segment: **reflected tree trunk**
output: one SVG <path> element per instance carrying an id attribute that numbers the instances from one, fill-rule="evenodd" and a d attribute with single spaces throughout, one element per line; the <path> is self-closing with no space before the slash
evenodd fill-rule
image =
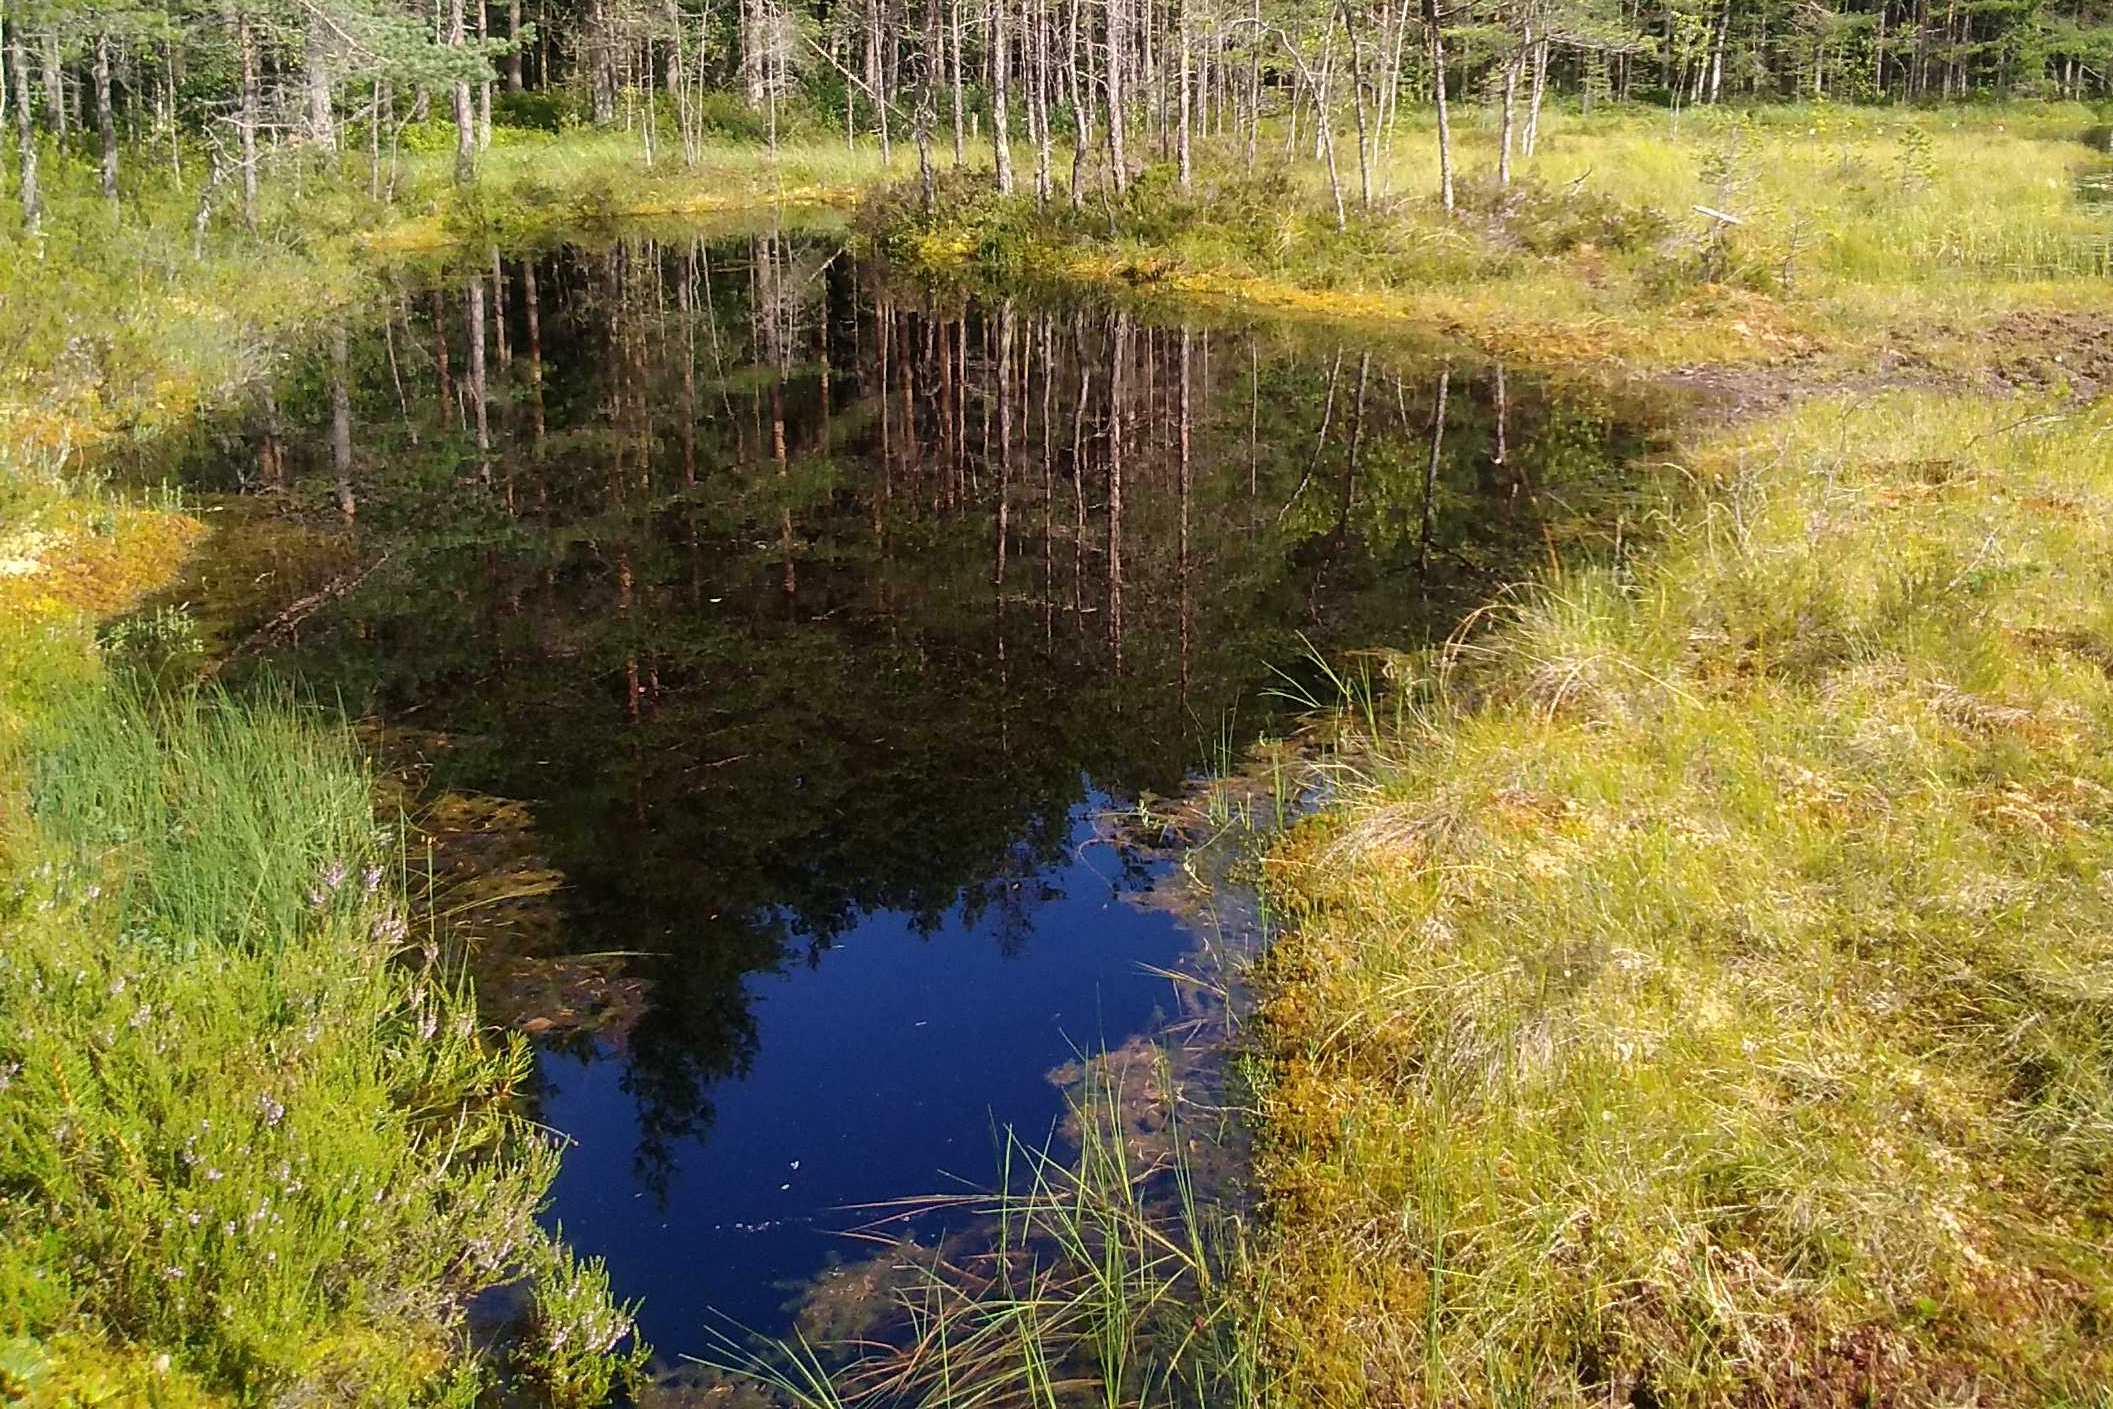
<path id="1" fill-rule="evenodd" d="M 1108 587 L 1109 638 L 1116 674 L 1123 670 L 1123 574 L 1122 551 L 1126 374 L 1129 339 L 1128 313 L 1116 313 L 1110 337 L 1109 376 L 1107 577 Z"/>
<path id="2" fill-rule="evenodd" d="M 1450 366 L 1441 371 L 1437 388 L 1429 438 L 1429 451 L 1423 488 L 1421 526 L 1419 540 L 1419 564 L 1422 571 L 1428 573 L 1435 520 L 1435 494 L 1441 465 L 1451 372 Z"/>
<path id="3" fill-rule="evenodd" d="M 481 276 L 473 276 L 467 283 L 466 337 L 467 341 L 468 385 L 476 448 L 478 452 L 478 479 L 489 485 L 491 476 L 486 359 L 486 305 L 484 284 Z"/>

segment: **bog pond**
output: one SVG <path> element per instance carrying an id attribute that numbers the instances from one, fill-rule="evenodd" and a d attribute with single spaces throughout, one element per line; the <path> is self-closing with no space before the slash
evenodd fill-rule
<path id="1" fill-rule="evenodd" d="M 1200 777 L 1292 723 L 1351 650 L 1441 639 L 1504 586 L 1613 527 L 1603 509 L 1652 437 L 1650 413 L 1602 387 L 1552 384 L 1454 350 L 1329 331 L 1150 313 L 1116 299 L 933 292 L 860 260 L 826 230 L 636 235 L 400 275 L 397 290 L 293 358 L 270 393 L 199 429 L 182 451 L 184 487 L 222 528 L 178 596 L 217 633 L 225 680 L 307 692 L 357 720 L 418 821 L 411 855 L 459 923 L 486 1008 L 538 1041 L 537 1117 L 568 1141 L 549 1216 L 580 1251 L 607 1258 L 618 1296 L 644 1298 L 643 1331 L 667 1356 L 700 1349 L 715 1324 L 782 1334 L 897 1200 L 991 1185 L 1001 1129 L 1040 1144 L 1057 1132 L 1078 1058 L 1194 1018 L 1202 987 L 1169 975 L 1220 969 L 1226 937 L 1148 821 Z"/>

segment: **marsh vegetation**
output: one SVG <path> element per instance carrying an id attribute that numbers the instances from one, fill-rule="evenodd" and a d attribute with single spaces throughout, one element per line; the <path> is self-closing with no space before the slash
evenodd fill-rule
<path id="1" fill-rule="evenodd" d="M 1263 3 L 460 4 L 19 4 L 0 15 L 9 220 L 0 263 L 0 1395 L 33 1403 L 1227 1404 L 2088 1402 L 2111 1381 L 2108 1183 L 2108 543 L 2113 16 L 2101 4 Z"/>

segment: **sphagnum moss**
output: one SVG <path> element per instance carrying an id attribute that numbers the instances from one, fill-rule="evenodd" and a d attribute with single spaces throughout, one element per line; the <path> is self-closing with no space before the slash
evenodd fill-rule
<path id="1" fill-rule="evenodd" d="M 1262 1180 L 1271 1200 L 1276 1353 L 1315 1403 L 1720 1403 L 2086 1402 L 2113 1380 L 2113 1185 L 2113 682 L 2108 682 L 2113 410 L 1896 395 L 1824 400 L 1717 435 L 1689 459 L 1705 493 L 1671 509 L 1688 524 L 1625 572 L 1577 575 L 1518 603 L 1507 622 L 1430 659 L 1423 706 L 1380 732 L 1361 783 L 1277 848 L 1270 883 L 1295 920 L 1262 974 Z"/>

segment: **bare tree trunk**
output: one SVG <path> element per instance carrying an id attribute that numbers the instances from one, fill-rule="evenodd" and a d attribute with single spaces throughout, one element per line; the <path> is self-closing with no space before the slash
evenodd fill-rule
<path id="1" fill-rule="evenodd" d="M 592 121 L 596 127 L 609 127 L 614 121 L 616 96 L 606 0 L 590 0 L 583 24 L 580 42 L 584 51 L 583 58 L 588 75 Z"/>
<path id="2" fill-rule="evenodd" d="M 1030 109 L 1036 144 L 1036 162 L 1035 183 L 1038 206 L 1046 206 L 1052 190 L 1052 149 L 1050 87 L 1049 71 L 1053 36 L 1053 20 L 1047 0 L 1037 0 L 1029 28 L 1031 59 L 1028 72 Z"/>
<path id="3" fill-rule="evenodd" d="M 15 118 L 19 165 L 19 195 L 26 231 L 32 238 L 40 232 L 41 208 L 38 175 L 38 154 L 33 123 L 33 107 L 28 56 L 18 25 L 16 34 L 9 46 L 8 53 L 13 81 Z"/>
<path id="4" fill-rule="evenodd" d="M 115 218 L 118 210 L 119 155 L 112 100 L 109 35 L 98 32 L 95 42 L 93 68 L 94 91 L 101 152 L 101 189 Z"/>
<path id="5" fill-rule="evenodd" d="M 875 115 L 884 163 L 891 158 L 891 134 L 887 105 L 882 96 L 887 91 L 882 79 L 882 49 L 881 0 L 867 0 L 864 63 L 865 84 L 869 95 L 874 101 Z"/>
<path id="6" fill-rule="evenodd" d="M 1522 153 L 1529 158 L 1535 155 L 1547 77 L 1550 42 L 1544 35 L 1535 47 L 1534 70 L 1528 111 L 1522 138 Z"/>
<path id="7" fill-rule="evenodd" d="M 1177 0 L 1177 58 L 1178 68 L 1177 169 L 1180 189 L 1185 192 L 1193 190 L 1193 170 L 1191 144 L 1191 46 L 1190 21 L 1187 0 Z"/>
<path id="8" fill-rule="evenodd" d="M 1246 170 L 1250 176 L 1254 173 L 1258 157 L 1259 127 L 1262 103 L 1261 66 L 1262 41 L 1261 36 L 1262 13 L 1260 0 L 1253 0 L 1251 18 L 1253 26 L 1249 72 L 1249 121 L 1245 157 Z"/>
<path id="9" fill-rule="evenodd" d="M 766 100 L 766 61 L 761 14 L 762 0 L 740 0 L 739 69 L 743 92 L 748 106 L 753 109 L 762 109 Z"/>
<path id="10" fill-rule="evenodd" d="M 473 407 L 475 440 L 479 455 L 479 479 L 487 483 L 490 479 L 488 401 L 485 346 L 486 324 L 485 292 L 482 277 L 474 276 L 467 281 L 467 334 L 469 390 Z"/>
<path id="11" fill-rule="evenodd" d="M 255 230 L 257 215 L 257 133 L 259 110 L 257 59 L 254 35 L 246 11 L 237 16 L 237 36 L 241 74 L 241 97 L 237 121 L 241 155 L 241 180 L 245 226 Z"/>
<path id="12" fill-rule="evenodd" d="M 457 139 L 454 178 L 457 184 L 466 185 L 474 182 L 477 135 L 474 109 L 470 85 L 465 79 L 458 78 L 452 83 L 453 108 L 457 131 Z M 450 0 L 448 44 L 459 51 L 466 45 L 464 0 Z"/>
<path id="13" fill-rule="evenodd" d="M 1731 0 L 1726 0 L 1720 15 L 1710 67 L 1708 101 L 1714 105 L 1720 101 L 1727 43 L 1732 17 Z M 1877 70 L 1882 91 L 1885 52 L 1885 11 L 1887 7 L 1883 0 L 1879 7 L 1877 37 Z"/>
<path id="14" fill-rule="evenodd" d="M 1450 213 L 1456 209 L 1455 187 L 1447 88 L 1446 54 L 1436 0 L 1424 0 L 1424 16 L 1427 29 L 1433 69 L 1441 175 L 1441 192 L 1444 209 Z"/>
<path id="15" fill-rule="evenodd" d="M 380 132 L 382 124 L 385 87 L 382 80 L 378 77 L 372 81 L 370 91 L 369 136 L 370 199 L 379 200 L 381 195 Z"/>
<path id="16" fill-rule="evenodd" d="M 1126 194 L 1128 187 L 1128 175 L 1124 139 L 1124 6 L 1127 0 L 1106 0 L 1106 69 L 1104 80 L 1107 108 L 1107 147 L 1111 170 L 1111 179 L 1118 194 Z"/>
<path id="17" fill-rule="evenodd" d="M 1092 83 L 1081 79 L 1081 0 L 1071 0 L 1068 17 L 1068 50 L 1067 69 L 1074 130 L 1074 144 L 1069 183 L 1070 204 L 1074 210 L 1081 209 L 1083 201 L 1083 172 L 1086 155 L 1092 144 Z"/>
<path id="18" fill-rule="evenodd" d="M 520 41 L 522 25 L 522 11 L 521 0 L 508 0 L 508 38 L 511 44 L 506 63 L 506 78 L 508 91 L 517 93 L 524 90 L 523 51 Z M 679 34 L 680 17 L 676 15 L 676 26 Z"/>
<path id="19" fill-rule="evenodd" d="M 330 397 L 331 411 L 331 445 L 335 492 L 342 517 L 348 523 L 353 521 L 357 509 L 352 486 L 353 456 L 349 386 L 347 333 L 341 321 L 332 328 Z"/>
<path id="20" fill-rule="evenodd" d="M 477 87 L 477 144 L 480 151 L 489 148 L 491 140 L 492 108 L 494 82 L 488 75 Z M 489 0 L 474 0 L 476 7 L 476 33 L 482 50 L 489 41 Z"/>
<path id="21" fill-rule="evenodd" d="M 42 38 L 41 55 L 42 75 L 48 107 L 47 117 L 59 142 L 63 147 L 69 132 L 68 110 L 65 97 L 62 58 L 58 32 L 54 29 L 46 31 Z"/>
<path id="22" fill-rule="evenodd" d="M 303 77 L 306 94 L 308 141 L 317 152 L 328 153 L 336 150 L 336 140 L 329 55 L 329 37 L 320 12 L 311 12 L 306 24 L 303 60 Z"/>
<path id="23" fill-rule="evenodd" d="M 935 180 L 931 156 L 932 141 L 931 132 L 936 110 L 935 93 L 941 59 L 941 32 L 939 24 L 939 8 L 942 0 L 924 0 L 925 20 L 925 41 L 919 53 L 919 77 L 917 103 L 914 113 L 914 136 L 917 150 L 922 203 L 927 212 L 934 207 L 936 197 Z"/>
<path id="24" fill-rule="evenodd" d="M 965 165 L 964 105 L 961 45 L 961 19 L 958 8 L 951 15 L 948 27 L 949 43 L 953 162 L 957 170 Z"/>
<path id="25" fill-rule="evenodd" d="M 1010 67 L 1010 49 L 1006 0 L 992 0 L 992 50 L 991 59 L 993 72 L 992 131 L 998 188 L 1001 194 L 1011 195 L 1015 187 L 1009 139 L 1009 100 L 1008 71 Z"/>
<path id="26" fill-rule="evenodd" d="M 1361 202 L 1364 214 L 1369 217 L 1373 207 L 1371 137 L 1367 116 L 1362 37 L 1355 28 L 1348 0 L 1344 0 L 1340 7 L 1347 38 L 1351 47 L 1354 108 L 1358 127 L 1358 151 L 1361 185 Z"/>
<path id="27" fill-rule="evenodd" d="M 1449 366 L 1443 370 L 1438 384 L 1430 438 L 1430 450 L 1424 482 L 1419 554 L 1421 570 L 1428 572 L 1435 519 L 1435 493 L 1441 461 L 1451 370 Z"/>
<path id="28" fill-rule="evenodd" d="M 1500 186 L 1507 186 L 1511 183 L 1513 151 L 1516 127 L 1517 90 L 1530 41 L 1530 35 L 1522 37 L 1520 48 L 1506 65 L 1502 98 L 1501 127 L 1498 178 Z"/>

